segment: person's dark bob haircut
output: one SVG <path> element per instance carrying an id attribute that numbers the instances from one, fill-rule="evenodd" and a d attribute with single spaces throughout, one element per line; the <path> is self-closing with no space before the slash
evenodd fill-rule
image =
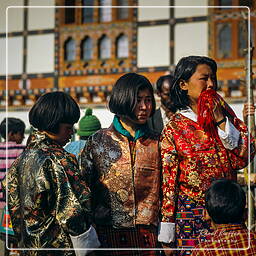
<path id="1" fill-rule="evenodd" d="M 52 92 L 44 94 L 39 98 L 31 109 L 29 113 L 29 121 L 32 126 L 40 131 L 47 131 L 56 134 L 59 132 L 59 125 L 62 123 L 74 124 L 79 120 L 80 114 L 80 110 L 78 105 L 72 97 L 64 92 L 56 91 L 57 92 Z"/>
<path id="2" fill-rule="evenodd" d="M 171 102 L 170 107 L 171 111 L 176 112 L 177 110 L 186 109 L 190 104 L 190 100 L 186 90 L 182 90 L 180 87 L 180 83 L 183 79 L 186 83 L 196 71 L 197 66 L 201 64 L 205 64 L 209 66 L 211 69 L 213 73 L 214 78 L 213 79 L 216 85 L 216 90 L 217 88 L 217 76 L 216 74 L 217 70 L 217 66 L 216 62 L 212 59 L 208 57 L 202 56 L 187 56 L 189 57 L 184 57 L 180 59 L 175 69 L 173 83 L 170 93 Z"/>
<path id="3" fill-rule="evenodd" d="M 110 111 L 118 116 L 128 117 L 133 120 L 135 119 L 134 112 L 137 102 L 138 91 L 147 89 L 150 91 L 152 99 L 152 111 L 150 116 L 154 115 L 156 104 L 155 102 L 153 88 L 150 82 L 145 76 L 134 73 L 127 73 L 119 78 L 116 82 L 112 90 L 109 102 L 109 107 Z"/>
<path id="4" fill-rule="evenodd" d="M 231 180 L 223 179 L 220 179 L 213 181 L 206 193 L 205 200 L 206 208 L 209 215 L 215 224 L 229 224 L 242 223 L 243 221 L 246 203 L 246 197 L 245 193 L 242 188 L 239 184 Z"/>
<path id="5" fill-rule="evenodd" d="M 5 140 L 6 138 L 6 131 L 7 133 L 11 132 L 15 134 L 19 133 L 24 134 L 25 130 L 25 123 L 21 120 L 17 118 L 9 117 L 8 118 L 4 118 L 0 125 L 0 134 Z M 6 129 L 7 126 L 7 131 Z"/>
<path id="6" fill-rule="evenodd" d="M 161 93 L 162 91 L 162 87 L 164 82 L 166 81 L 168 82 L 170 89 L 172 86 L 173 80 L 173 76 L 169 74 L 168 75 L 160 76 L 156 83 L 156 88 L 157 92 Z"/>

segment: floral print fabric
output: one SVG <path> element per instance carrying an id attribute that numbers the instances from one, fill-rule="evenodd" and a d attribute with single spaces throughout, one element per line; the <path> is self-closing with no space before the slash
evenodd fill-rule
<path id="1" fill-rule="evenodd" d="M 14 230 L 19 242 L 19 246 L 23 248 L 72 248 L 72 243 L 69 234 L 74 235 L 79 235 L 87 230 L 91 219 L 90 191 L 81 177 L 78 170 L 78 165 L 74 155 L 69 154 L 58 144 L 47 137 L 44 133 L 36 132 L 31 138 L 30 142 L 25 150 L 12 165 L 8 172 L 8 177 L 6 186 L 8 194 L 8 205 Z M 74 254 L 74 251 L 63 251 L 56 253 L 59 255 Z M 31 251 L 27 254 L 36 255 L 40 255 L 40 251 Z"/>
<path id="2" fill-rule="evenodd" d="M 175 222 L 175 213 L 177 205 L 177 201 L 178 195 L 185 195 L 196 201 L 204 205 L 204 196 L 205 192 L 210 185 L 212 180 L 218 178 L 236 179 L 236 171 L 245 167 L 248 163 L 248 157 L 252 158 L 256 154 L 251 140 L 251 156 L 248 156 L 248 131 L 246 126 L 239 119 L 235 118 L 232 123 L 240 133 L 240 137 L 237 148 L 229 150 L 224 147 L 220 140 L 215 140 L 207 135 L 200 127 L 198 123 L 180 114 L 175 114 L 164 129 L 161 140 L 161 153 L 163 172 L 163 191 L 162 222 Z"/>
<path id="3" fill-rule="evenodd" d="M 160 162 L 159 141 L 158 136 L 149 134 L 139 138 L 130 147 L 128 138 L 117 131 L 112 125 L 110 128 L 101 130 L 89 138 L 86 146 L 81 156 L 81 165 L 82 173 L 90 187 L 92 192 L 92 204 L 94 215 L 94 220 L 97 225 L 103 225 L 112 226 L 116 228 L 133 227 L 138 224 L 151 225 L 149 224 L 158 225 L 159 205 L 160 181 Z M 132 160 L 132 154 L 134 159 L 134 164 Z"/>

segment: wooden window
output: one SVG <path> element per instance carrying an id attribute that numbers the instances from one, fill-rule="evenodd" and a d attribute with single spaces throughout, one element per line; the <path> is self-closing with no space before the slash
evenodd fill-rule
<path id="1" fill-rule="evenodd" d="M 75 40 L 71 38 L 69 38 L 65 41 L 64 46 L 64 57 L 65 61 L 73 61 L 75 60 L 76 52 Z"/>
<path id="2" fill-rule="evenodd" d="M 100 0 L 100 6 L 101 6 L 103 7 L 99 9 L 99 18 L 100 22 L 110 22 L 112 19 L 112 8 L 106 7 L 104 6 L 110 6 L 112 5 L 112 1 L 110 0 Z"/>
<path id="3" fill-rule="evenodd" d="M 217 25 L 217 57 L 223 59 L 230 58 L 232 54 L 232 33 L 231 24 L 229 23 L 221 23 Z"/>
<path id="4" fill-rule="evenodd" d="M 214 42 L 214 57 L 219 61 L 229 59 L 233 61 L 234 60 L 243 58 L 246 52 L 245 49 L 249 48 L 248 47 L 248 26 L 245 24 L 249 21 L 246 17 L 249 13 L 248 9 L 243 7 L 246 6 L 250 8 L 251 14 L 255 11 L 256 5 L 256 1 L 246 0 L 215 0 L 214 3 L 215 6 L 230 6 L 230 8 L 213 8 L 213 15 L 217 15 L 213 19 L 214 32 L 212 35 L 212 39 Z M 251 38 L 253 42 L 256 38 L 255 32 L 256 28 L 255 18 L 254 15 L 251 15 L 251 22 L 250 26 L 251 34 Z M 235 8 L 235 6 L 241 6 L 241 8 Z"/>
<path id="5" fill-rule="evenodd" d="M 92 39 L 89 37 L 87 37 L 82 41 L 81 46 L 81 59 L 85 61 L 93 59 L 92 58 L 93 50 Z"/>
<path id="6" fill-rule="evenodd" d="M 232 0 L 219 0 L 219 5 L 222 6 L 232 6 Z"/>
<path id="7" fill-rule="evenodd" d="M 117 0 L 117 6 L 121 6 L 119 8 L 117 8 L 117 20 L 124 20 L 128 19 L 129 15 L 129 8 L 123 8 L 122 6 L 129 6 L 128 0 Z"/>
<path id="8" fill-rule="evenodd" d="M 254 6 L 253 2 L 255 1 L 251 0 L 239 0 L 239 6 L 246 6 L 250 8 L 253 8 L 253 4 Z"/>
<path id="9" fill-rule="evenodd" d="M 109 59 L 111 56 L 111 43 L 109 38 L 105 35 L 99 40 L 99 58 L 102 59 Z"/>
<path id="10" fill-rule="evenodd" d="M 92 23 L 93 21 L 94 8 L 92 7 L 88 7 L 86 8 L 82 8 L 82 23 Z M 82 2 L 83 6 L 94 6 L 94 1 L 92 0 L 83 0 Z"/>
<path id="11" fill-rule="evenodd" d="M 126 58 L 130 55 L 129 54 L 128 37 L 125 35 L 121 34 L 117 39 L 116 41 L 117 57 L 118 58 Z"/>
<path id="12" fill-rule="evenodd" d="M 71 8 L 70 6 L 75 6 L 75 0 L 65 0 L 65 6 L 67 6 L 67 8 L 65 8 L 65 14 L 64 23 L 66 24 L 70 24 L 75 23 L 75 8 Z"/>

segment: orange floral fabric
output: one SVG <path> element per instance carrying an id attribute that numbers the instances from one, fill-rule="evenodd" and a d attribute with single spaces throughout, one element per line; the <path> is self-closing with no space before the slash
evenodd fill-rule
<path id="1" fill-rule="evenodd" d="M 175 218 L 176 204 L 178 195 L 187 195 L 192 199 L 204 205 L 204 196 L 205 192 L 210 185 L 212 180 L 218 178 L 236 179 L 236 171 L 247 166 L 248 162 L 248 132 L 247 128 L 243 122 L 236 118 L 232 122 L 233 124 L 240 133 L 240 137 L 238 145 L 235 149 L 231 150 L 226 149 L 221 142 L 208 136 L 197 123 L 179 113 L 173 115 L 163 131 L 161 138 L 161 144 L 162 172 L 163 182 L 162 187 L 163 191 L 162 218 L 162 222 L 174 222 Z M 251 144 L 251 159 L 255 153 L 252 141 Z"/>

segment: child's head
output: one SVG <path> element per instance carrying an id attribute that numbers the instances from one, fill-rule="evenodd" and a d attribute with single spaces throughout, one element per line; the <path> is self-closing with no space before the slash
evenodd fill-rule
<path id="1" fill-rule="evenodd" d="M 149 80 L 145 77 L 141 75 L 134 73 L 127 73 L 119 78 L 116 82 L 113 88 L 109 103 L 109 108 L 111 112 L 119 116 L 127 117 L 132 120 L 136 120 L 136 108 L 138 103 L 140 102 L 140 98 L 138 96 L 141 91 L 146 91 L 150 94 L 146 97 L 150 97 L 151 111 L 152 112 L 148 114 L 151 116 L 155 113 L 155 105 L 156 105 L 154 97 L 153 88 Z"/>
<path id="2" fill-rule="evenodd" d="M 54 134 L 58 134 L 60 126 L 60 124 L 72 124 L 72 125 L 78 121 L 80 116 L 80 110 L 78 105 L 72 97 L 64 92 L 56 91 L 57 92 L 52 92 L 42 95 L 37 101 L 31 109 L 29 113 L 29 121 L 32 126 L 40 131 L 46 131 Z"/>
<path id="3" fill-rule="evenodd" d="M 239 184 L 231 180 L 223 179 L 218 179 L 220 180 L 213 181 L 206 193 L 205 201 L 206 205 L 206 209 L 213 222 L 216 224 L 230 224 L 241 223 L 243 222 L 246 202 L 246 198 L 245 193 Z"/>
<path id="4" fill-rule="evenodd" d="M 93 134 L 100 129 L 101 129 L 101 124 L 99 119 L 94 115 L 92 115 L 92 110 L 91 108 L 87 108 L 84 115 L 79 122 L 79 130 L 78 128 L 77 133 L 80 137 L 80 139 L 85 140 L 87 140 L 89 136 Z"/>
<path id="5" fill-rule="evenodd" d="M 25 123 L 21 120 L 17 118 L 8 117 L 3 120 L 0 125 L 0 133 L 3 138 L 7 141 L 13 141 L 17 143 L 18 144 L 22 143 L 22 142 L 24 138 L 25 127 Z M 7 131 L 6 129 L 7 127 Z M 7 134 L 7 138 L 6 136 Z"/>

